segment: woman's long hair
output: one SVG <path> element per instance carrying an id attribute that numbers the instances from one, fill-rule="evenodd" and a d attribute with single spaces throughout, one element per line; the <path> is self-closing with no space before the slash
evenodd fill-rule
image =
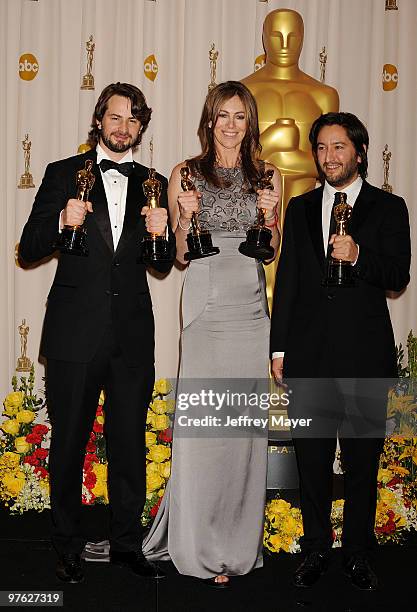
<path id="1" fill-rule="evenodd" d="M 208 183 L 217 187 L 227 186 L 216 172 L 216 154 L 214 134 L 214 129 L 223 103 L 237 95 L 240 99 L 245 109 L 247 124 L 246 132 L 241 144 L 241 165 L 244 176 L 251 189 L 255 188 L 261 174 L 259 158 L 262 148 L 259 141 L 258 113 L 255 99 L 247 87 L 238 81 L 228 81 L 218 85 L 209 92 L 206 98 L 199 125 L 198 132 L 202 150 L 201 154 L 186 161 L 193 174 L 201 175 Z"/>

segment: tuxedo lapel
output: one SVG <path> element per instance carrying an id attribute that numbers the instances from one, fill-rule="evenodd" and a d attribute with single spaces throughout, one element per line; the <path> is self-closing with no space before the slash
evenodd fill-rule
<path id="1" fill-rule="evenodd" d="M 376 203 L 376 201 L 372 194 L 372 187 L 365 181 L 364 181 L 353 208 L 351 217 L 348 224 L 348 234 L 354 237 L 366 218 L 371 212 Z"/>
<path id="2" fill-rule="evenodd" d="M 106 244 L 112 253 L 114 250 L 112 233 L 107 201 L 102 178 L 99 166 L 95 162 L 92 169 L 96 178 L 96 179 L 89 196 L 93 206 L 93 213 L 92 217 L 100 232 Z M 96 161 L 96 152 L 94 152 L 94 161 Z"/>
<path id="3" fill-rule="evenodd" d="M 322 222 L 322 203 L 323 187 L 321 187 L 309 193 L 306 198 L 306 214 L 311 240 L 320 266 L 324 271 L 325 263 L 325 259 L 323 235 Z"/>
<path id="4" fill-rule="evenodd" d="M 144 232 L 144 217 L 141 216 L 141 210 L 144 205 L 146 200 L 142 186 L 143 182 L 147 177 L 142 166 L 135 163 L 135 167 L 133 173 L 129 176 L 126 200 L 126 204 L 124 220 L 122 232 L 116 251 L 117 255 L 127 245 L 132 235 L 136 232 L 139 242 Z"/>

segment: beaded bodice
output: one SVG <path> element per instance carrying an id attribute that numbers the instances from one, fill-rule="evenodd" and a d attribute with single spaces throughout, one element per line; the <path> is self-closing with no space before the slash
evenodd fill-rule
<path id="1" fill-rule="evenodd" d="M 245 232 L 255 222 L 257 214 L 256 203 L 256 193 L 249 193 L 241 168 L 218 168 L 216 173 L 230 185 L 226 187 L 218 187 L 208 184 L 206 180 L 198 176 L 193 178 L 195 186 L 202 194 L 198 218 L 202 229 L 206 229 L 212 232 Z"/>

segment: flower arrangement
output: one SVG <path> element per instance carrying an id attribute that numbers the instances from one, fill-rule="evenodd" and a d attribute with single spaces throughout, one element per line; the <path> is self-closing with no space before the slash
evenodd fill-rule
<path id="1" fill-rule="evenodd" d="M 417 337 L 414 337 L 411 330 L 407 339 L 407 345 L 408 361 L 407 366 L 403 366 L 404 351 L 400 343 L 397 351 L 399 382 L 390 390 L 388 400 L 388 417 L 392 420 L 394 432 L 401 436 L 412 437 L 417 437 Z"/>
<path id="2" fill-rule="evenodd" d="M 28 377 L 21 376 L 19 383 L 15 375 L 12 380 L 12 392 L 8 394 L 3 403 L 3 414 L 6 418 L 0 425 L 1 432 L 0 443 L 0 500 L 13 512 L 21 513 L 27 510 L 33 509 L 40 511 L 49 507 L 49 481 L 47 468 L 49 427 L 42 423 L 36 423 L 40 411 L 45 405 L 44 399 L 38 398 L 34 390 L 34 371 L 33 366 Z"/>
<path id="3" fill-rule="evenodd" d="M 303 533 L 303 528 L 300 508 L 292 507 L 290 503 L 280 498 L 276 498 L 269 501 L 266 506 L 265 513 L 264 538 L 264 545 L 270 552 L 277 553 L 281 550 L 291 553 L 300 552 L 299 540 Z"/>
<path id="4" fill-rule="evenodd" d="M 379 543 L 391 542 L 396 543 L 402 543 L 410 532 L 417 529 L 417 483 L 416 479 L 417 467 L 417 437 L 392 436 L 385 441 L 384 451 L 381 457 L 378 479 L 378 492 L 375 531 Z"/>
<path id="5" fill-rule="evenodd" d="M 86 448 L 83 470 L 82 501 L 84 505 L 92 505 L 98 503 L 108 504 L 107 473 L 106 445 L 104 434 L 104 421 L 105 419 L 103 407 L 105 399 L 104 392 L 101 392 L 93 426 Z"/>
<path id="6" fill-rule="evenodd" d="M 170 475 L 171 467 L 172 417 L 175 410 L 175 401 L 166 397 L 172 392 L 172 387 L 169 381 L 165 379 L 160 379 L 155 382 L 152 400 L 147 414 L 145 440 L 147 449 L 146 460 L 146 500 L 142 516 L 142 523 L 145 527 L 153 520 L 156 515 Z"/>
<path id="7" fill-rule="evenodd" d="M 167 379 L 160 379 L 155 382 L 151 402 L 147 414 L 145 438 L 146 452 L 146 500 L 141 520 L 143 525 L 148 525 L 155 517 L 161 501 L 170 472 L 171 443 L 172 439 L 171 416 L 175 409 L 175 400 L 165 398 L 172 392 L 172 387 Z M 105 417 L 103 408 L 105 397 L 102 392 L 99 402 L 93 427 L 86 450 L 83 473 L 83 503 L 89 505 L 100 503 L 108 504 L 106 444 L 103 431 L 104 427 Z"/>
<path id="8" fill-rule="evenodd" d="M 39 411 L 45 407 L 45 400 L 38 398 L 34 392 L 34 372 L 33 367 L 28 378 L 21 376 L 19 384 L 15 376 L 12 380 L 13 391 L 4 399 L 3 421 L 0 426 L 0 501 L 13 513 L 22 513 L 27 510 L 32 509 L 39 511 L 50 508 L 49 495 L 48 449 L 49 443 L 50 426 L 35 421 L 39 418 Z M 155 382 L 151 404 L 148 410 L 145 440 L 147 453 L 146 458 L 147 487 L 146 502 L 142 518 L 143 524 L 148 524 L 155 516 L 170 473 L 170 463 L 172 434 L 171 417 L 175 408 L 175 401 L 166 397 L 173 391 L 169 381 L 161 379 Z M 104 433 L 105 414 L 103 409 L 105 397 L 103 391 L 100 396 L 93 426 L 86 448 L 83 470 L 82 501 L 85 505 L 108 504 L 106 447 Z"/>
<path id="9" fill-rule="evenodd" d="M 393 435 L 386 439 L 378 475 L 378 494 L 375 531 L 379 543 L 403 543 L 409 533 L 417 531 L 417 446 L 416 423 L 417 390 L 414 386 L 416 375 L 417 339 L 410 333 L 407 343 L 408 351 L 408 366 L 402 369 L 401 345 L 399 351 L 401 380 L 398 386 L 390 392 L 388 410 L 402 435 Z M 32 367 L 29 377 L 12 378 L 12 392 L 8 394 L 3 403 L 3 420 L 0 424 L 0 501 L 13 513 L 21 513 L 31 509 L 39 511 L 49 508 L 49 493 L 48 452 L 50 427 L 41 421 L 40 412 L 45 406 L 45 400 L 37 397 L 34 391 L 34 372 Z M 157 513 L 171 470 L 172 418 L 176 402 L 168 397 L 173 390 L 168 380 L 160 379 L 155 382 L 151 403 L 148 410 L 145 433 L 147 486 L 145 507 L 141 518 L 143 526 L 149 525 Z M 100 397 L 93 427 L 86 449 L 83 474 L 82 500 L 84 504 L 108 503 L 106 445 L 103 431 L 105 419 L 104 408 L 104 393 Z M 277 498 L 267 502 L 265 513 L 264 546 L 272 553 L 283 551 L 292 553 L 300 550 L 299 540 L 303 533 L 301 511 L 283 499 Z M 333 501 L 331 518 L 333 528 L 334 546 L 340 546 L 344 500 Z"/>

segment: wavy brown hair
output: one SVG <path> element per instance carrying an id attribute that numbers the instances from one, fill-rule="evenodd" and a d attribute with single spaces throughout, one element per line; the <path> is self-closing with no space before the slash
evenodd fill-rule
<path id="1" fill-rule="evenodd" d="M 146 100 L 144 94 L 135 86 L 131 84 L 118 82 L 108 85 L 101 93 L 95 107 L 87 142 L 92 148 L 95 148 L 100 139 L 100 131 L 96 122 L 101 122 L 108 107 L 108 103 L 111 97 L 115 95 L 121 96 L 130 100 L 132 116 L 139 120 L 141 124 L 141 129 L 137 139 L 134 144 L 133 149 L 140 144 L 143 134 L 146 130 L 151 118 L 152 109 L 147 106 Z"/>
<path id="2" fill-rule="evenodd" d="M 247 129 L 241 144 L 241 163 L 244 176 L 251 189 L 254 189 L 261 175 L 261 166 L 259 159 L 262 148 L 259 141 L 260 134 L 259 132 L 257 108 L 255 99 L 247 87 L 238 81 L 228 81 L 218 85 L 209 92 L 206 98 L 197 132 L 200 140 L 202 151 L 199 155 L 186 161 L 192 173 L 200 175 L 209 183 L 217 187 L 228 186 L 220 178 L 215 171 L 216 161 L 216 154 L 214 136 L 214 129 L 223 103 L 237 95 L 240 99 L 244 107 L 247 121 Z"/>

